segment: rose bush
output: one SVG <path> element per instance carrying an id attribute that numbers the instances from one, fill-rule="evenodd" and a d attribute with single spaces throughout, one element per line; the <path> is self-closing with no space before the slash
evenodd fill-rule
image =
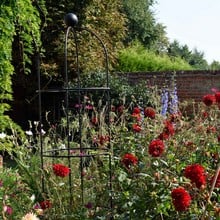
<path id="1" fill-rule="evenodd" d="M 68 135 L 66 135 L 66 122 L 64 118 L 60 125 L 52 125 L 42 136 L 43 145 L 47 150 L 55 149 L 62 153 L 53 158 L 44 158 L 43 168 L 41 168 L 39 141 L 37 137 L 36 141 L 36 151 L 34 155 L 29 147 L 17 157 L 20 184 L 25 182 L 26 194 L 35 196 L 32 202 L 26 209 L 10 213 L 4 207 L 4 215 L 21 216 L 31 212 L 39 218 L 48 219 L 127 219 L 220 219 L 219 175 L 219 119 L 220 115 L 219 104 L 219 94 L 208 94 L 202 98 L 202 102 L 194 104 L 193 111 L 186 113 L 184 103 L 179 103 L 180 111 L 162 114 L 161 106 L 156 103 L 151 102 L 151 106 L 141 106 L 135 101 L 128 105 L 122 103 L 118 106 L 112 106 L 109 116 L 110 126 L 106 125 L 106 108 L 101 109 L 94 106 L 84 111 L 82 123 L 82 144 L 90 149 L 90 151 L 78 152 L 78 132 L 79 127 L 77 114 L 72 116 Z M 64 154 L 67 144 L 67 137 L 70 143 L 72 159 L 68 161 Z M 10 201 L 4 204 L 16 211 L 12 196 Z M 99 154 L 97 149 L 102 150 L 108 149 L 109 154 Z M 24 145 L 28 145 L 30 141 L 26 141 Z"/>

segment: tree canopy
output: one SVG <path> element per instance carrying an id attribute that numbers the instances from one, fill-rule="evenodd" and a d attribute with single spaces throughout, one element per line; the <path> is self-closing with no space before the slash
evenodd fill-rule
<path id="1" fill-rule="evenodd" d="M 195 69 L 209 69 L 208 63 L 207 62 L 204 57 L 204 53 L 200 51 L 196 48 L 194 50 L 190 50 L 186 44 L 185 45 L 181 45 L 177 40 L 175 40 L 169 45 L 168 50 L 168 55 L 172 57 L 179 57 L 186 61 L 188 63 Z"/>
<path id="2" fill-rule="evenodd" d="M 157 3 L 156 2 L 155 0 L 141 0 L 137 1 L 131 0 L 122 0 L 124 12 L 127 18 L 127 23 L 126 23 L 128 31 L 127 32 L 125 40 L 126 44 L 127 44 L 135 40 L 139 40 L 144 46 L 148 48 L 148 49 L 153 48 L 157 50 L 162 50 L 166 47 L 168 46 L 168 39 L 166 35 L 165 28 L 165 26 L 160 23 L 156 21 L 152 6 Z"/>

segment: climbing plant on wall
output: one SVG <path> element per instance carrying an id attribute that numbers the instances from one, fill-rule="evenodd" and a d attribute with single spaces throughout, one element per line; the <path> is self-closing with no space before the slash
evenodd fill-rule
<path id="1" fill-rule="evenodd" d="M 40 32 L 41 28 L 40 27 L 41 23 L 40 14 L 38 10 L 38 6 L 44 9 L 44 0 L 35 1 L 27 0 L 16 0 L 18 1 L 3 0 L 0 4 L 0 132 L 4 131 L 12 126 L 17 126 L 12 121 L 7 114 L 7 112 L 10 108 L 9 102 L 13 100 L 12 91 L 12 75 L 16 73 L 14 73 L 14 67 L 12 64 L 13 43 L 15 36 L 19 38 L 19 51 L 24 72 L 28 73 L 31 70 L 27 67 L 31 64 L 31 57 L 38 47 L 39 49 L 41 45 Z M 36 3 L 33 6 L 32 2 Z"/>

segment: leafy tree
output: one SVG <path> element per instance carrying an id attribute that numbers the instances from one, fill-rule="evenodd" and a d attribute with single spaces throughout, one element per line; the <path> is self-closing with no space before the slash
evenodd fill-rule
<path id="1" fill-rule="evenodd" d="M 175 40 L 169 45 L 167 54 L 171 57 L 180 57 L 186 61 L 188 63 L 195 69 L 208 69 L 208 64 L 204 57 L 204 53 L 199 51 L 195 48 L 192 52 L 185 43 L 185 45 L 180 45 L 180 43 L 176 40 Z"/>
<path id="2" fill-rule="evenodd" d="M 95 32 L 103 41 L 108 50 L 111 64 L 115 64 L 117 52 L 122 46 L 122 40 L 124 37 L 125 30 L 124 23 L 124 18 L 120 11 L 121 5 L 119 0 L 114 0 L 107 2 L 98 0 L 68 1 L 61 0 L 59 3 L 50 0 L 46 2 L 49 17 L 47 19 L 47 32 L 44 33 L 43 37 L 44 47 L 46 51 L 42 66 L 45 72 L 55 75 L 62 78 L 63 73 L 64 53 L 64 36 L 66 29 L 64 22 L 64 17 L 67 13 L 71 12 L 76 14 L 79 20 L 78 27 L 85 27 Z M 78 35 L 80 44 L 79 50 L 80 54 L 80 68 L 81 72 L 85 72 L 92 71 L 98 67 L 103 66 L 104 58 L 102 49 L 95 39 L 84 32 Z M 70 39 L 68 51 L 71 56 L 75 53 L 74 43 L 70 34 Z M 75 66 L 74 60 L 70 58 L 71 68 L 73 71 Z M 74 70 L 73 72 L 73 78 L 74 76 Z"/>
<path id="3" fill-rule="evenodd" d="M 108 50 L 110 60 L 110 64 L 115 65 L 118 52 L 123 46 L 122 43 L 125 37 L 125 16 L 121 13 L 122 5 L 120 0 L 114 0 L 105 2 L 98 0 L 91 0 L 86 9 L 84 25 L 95 32 L 100 36 Z M 96 50 L 93 51 L 94 56 L 90 58 L 95 65 L 103 63 L 103 58 L 99 55 L 103 52 L 101 52 L 101 47 L 95 46 Z M 89 42 L 85 43 L 87 49 L 92 46 Z M 95 57 L 96 61 L 92 58 Z M 86 51 L 83 52 L 86 54 Z"/>
<path id="4" fill-rule="evenodd" d="M 189 64 L 195 68 L 195 69 L 199 69 L 204 70 L 209 68 L 208 65 L 208 64 L 204 57 L 204 53 L 195 48 L 192 53 L 189 61 Z"/>
<path id="5" fill-rule="evenodd" d="M 133 0 L 122 0 L 124 8 L 124 13 L 126 14 L 127 18 L 127 26 L 128 30 L 125 41 L 127 44 L 131 42 L 136 39 L 140 41 L 145 47 L 153 49 L 158 51 L 162 51 L 167 47 L 168 43 L 168 38 L 166 37 L 165 28 L 164 26 L 156 21 L 152 8 L 156 1 L 152 0 L 141 0 L 137 1 Z"/>
<path id="6" fill-rule="evenodd" d="M 171 43 L 170 44 L 168 48 L 168 55 L 172 57 L 178 57 L 178 56 L 186 60 L 188 61 L 190 60 L 187 60 L 191 56 L 191 52 L 188 47 L 187 45 L 181 46 L 179 42 L 176 40 L 175 40 Z"/>
<path id="7" fill-rule="evenodd" d="M 212 63 L 211 63 L 209 68 L 212 70 L 220 70 L 220 62 L 215 60 L 213 60 Z"/>

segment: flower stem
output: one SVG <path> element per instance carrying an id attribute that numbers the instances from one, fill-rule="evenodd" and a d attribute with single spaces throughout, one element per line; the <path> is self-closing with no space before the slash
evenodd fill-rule
<path id="1" fill-rule="evenodd" d="M 219 163 L 217 168 L 216 171 L 213 181 L 211 187 L 209 194 L 209 196 L 207 200 L 207 202 L 204 209 L 201 219 L 202 220 L 206 219 L 205 218 L 205 215 L 208 204 L 209 203 L 214 189 L 217 181 L 220 170 L 220 163 Z"/>

